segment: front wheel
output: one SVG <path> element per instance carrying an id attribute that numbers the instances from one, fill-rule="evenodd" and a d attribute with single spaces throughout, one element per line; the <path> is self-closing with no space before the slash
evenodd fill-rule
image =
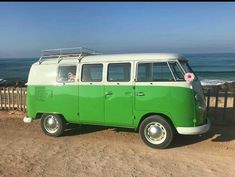
<path id="1" fill-rule="evenodd" d="M 173 139 L 173 129 L 171 125 L 167 120 L 162 117 L 157 115 L 152 115 L 154 116 L 151 116 L 142 121 L 139 132 L 142 139 L 145 144 L 153 148 L 162 149 L 163 149 L 169 146 Z"/>
<path id="2" fill-rule="evenodd" d="M 60 116 L 55 114 L 44 114 L 41 119 L 41 127 L 44 132 L 45 133 L 50 136 L 54 136 L 57 137 L 61 135 L 62 135 L 63 132 L 65 128 L 65 123 L 64 119 Z"/>

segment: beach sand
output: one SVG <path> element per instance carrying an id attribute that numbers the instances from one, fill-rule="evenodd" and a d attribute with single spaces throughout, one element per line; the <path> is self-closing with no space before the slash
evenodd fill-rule
<path id="1" fill-rule="evenodd" d="M 12 177 L 17 176 L 39 176 L 58 177 L 97 176 L 101 177 L 112 176 L 120 177 L 125 176 L 135 177 L 158 176 L 177 176 L 186 177 L 190 176 L 225 177 L 232 177 L 235 173 L 235 128 L 226 126 L 214 127 L 206 134 L 193 136 L 184 136 L 180 135 L 176 136 L 170 148 L 163 150 L 158 150 L 150 148 L 143 143 L 137 133 L 128 129 L 121 129 L 92 126 L 70 127 L 62 137 L 55 138 L 47 136 L 41 131 L 39 121 L 35 121 L 30 124 L 23 123 L 22 119 L 25 115 L 21 112 L 0 112 L 0 151 L 1 155 L 0 162 L 0 176 Z"/>

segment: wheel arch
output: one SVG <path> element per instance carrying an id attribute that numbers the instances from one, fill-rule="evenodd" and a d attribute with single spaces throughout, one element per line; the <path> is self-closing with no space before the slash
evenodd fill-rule
<path id="1" fill-rule="evenodd" d="M 53 113 L 43 112 L 39 112 L 37 113 L 36 114 L 35 120 L 36 119 L 41 119 L 44 114 L 54 114 L 58 115 L 62 118 L 63 118 L 66 123 L 67 121 L 64 116 L 63 114 L 59 113 Z"/>
<path id="2" fill-rule="evenodd" d="M 143 121 L 144 120 L 150 116 L 157 115 L 161 116 L 162 117 L 169 122 L 174 130 L 175 132 L 176 130 L 175 126 L 169 115 L 163 114 L 163 113 L 149 112 L 151 113 L 147 113 L 142 116 L 140 120 L 136 129 L 136 131 L 139 131 L 139 128 L 141 124 Z"/>

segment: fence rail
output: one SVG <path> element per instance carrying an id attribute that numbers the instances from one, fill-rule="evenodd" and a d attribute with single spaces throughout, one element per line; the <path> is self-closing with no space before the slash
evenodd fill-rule
<path id="1" fill-rule="evenodd" d="M 22 111 L 26 112 L 26 107 L 27 109 L 26 102 L 26 97 L 27 91 L 26 87 L 0 87 L 0 110 L 15 110 Z"/>
<path id="2" fill-rule="evenodd" d="M 207 113 L 208 117 L 211 117 L 212 121 L 216 123 L 217 124 L 228 124 L 232 122 L 235 123 L 235 92 L 234 88 L 233 90 L 226 88 L 221 89 L 220 87 L 216 87 L 206 88 L 205 87 L 203 88 L 206 100 L 207 109 Z M 25 87 L 0 87 L 0 110 L 15 110 L 22 111 L 26 112 L 27 107 L 26 102 L 27 88 Z"/>

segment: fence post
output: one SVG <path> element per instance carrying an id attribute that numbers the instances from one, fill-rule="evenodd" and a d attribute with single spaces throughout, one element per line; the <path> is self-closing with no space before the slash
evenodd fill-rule
<path id="1" fill-rule="evenodd" d="M 233 101 L 233 109 L 235 109 L 235 92 L 234 90 Z"/>
<path id="2" fill-rule="evenodd" d="M 17 109 L 19 112 L 20 108 L 20 93 L 19 95 L 20 91 L 19 93 L 19 87 L 17 87 Z"/>
<path id="3" fill-rule="evenodd" d="M 23 88 L 23 96 L 24 94 L 23 99 L 24 97 L 23 102 L 23 112 L 26 112 L 25 105 L 26 107 L 25 101 L 26 103 L 26 95 L 25 88 Z"/>
<path id="4" fill-rule="evenodd" d="M 12 87 L 11 92 L 12 96 L 11 94 L 12 98 L 11 96 L 12 100 L 12 110 L 14 110 L 14 87 Z"/>
<path id="5" fill-rule="evenodd" d="M 233 100 L 233 107 L 234 117 L 235 115 L 235 91 L 234 89 Z"/>
<path id="6" fill-rule="evenodd" d="M 20 88 L 20 111 L 22 111 L 22 88 Z"/>
<path id="7" fill-rule="evenodd" d="M 207 115 L 208 117 L 210 106 L 210 89 L 207 89 Z"/>
<path id="8" fill-rule="evenodd" d="M 5 111 L 6 107 L 6 97 L 5 88 L 3 86 L 3 96 L 2 94 L 3 98 L 3 108 Z"/>
<path id="9" fill-rule="evenodd" d="M 7 109 L 10 110 L 10 90 L 8 86 L 7 89 L 7 105 L 8 103 Z"/>
<path id="10" fill-rule="evenodd" d="M 0 106 L 2 110 L 2 88 L 0 86 Z"/>
<path id="11" fill-rule="evenodd" d="M 217 85 L 215 88 L 215 93 L 216 91 L 215 95 L 216 99 L 215 97 L 215 107 L 214 114 L 215 112 L 215 117 L 217 120 L 218 107 L 218 103 L 219 93 L 219 89 Z"/>
<path id="12" fill-rule="evenodd" d="M 226 87 L 224 98 L 224 104 L 223 113 L 223 117 L 225 117 L 226 119 L 225 113 L 226 115 L 227 102 L 227 98 L 228 90 Z"/>

